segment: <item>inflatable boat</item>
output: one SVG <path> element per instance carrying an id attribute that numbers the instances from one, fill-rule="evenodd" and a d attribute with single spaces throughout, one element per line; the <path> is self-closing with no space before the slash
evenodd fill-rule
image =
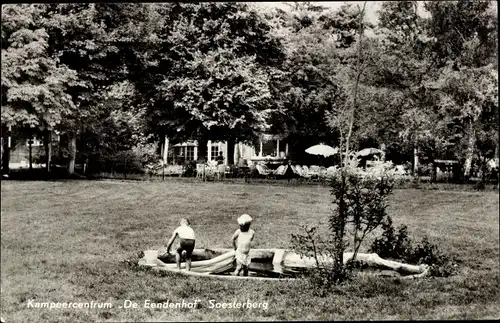
<path id="1" fill-rule="evenodd" d="M 295 279 L 307 270 L 316 266 L 316 259 L 308 257 L 303 257 L 292 251 L 284 249 L 251 249 L 250 254 L 249 276 L 233 276 L 229 274 L 235 270 L 235 251 L 231 249 L 194 249 L 192 256 L 191 271 L 186 271 L 185 262 L 181 262 L 181 270 L 179 271 L 175 262 L 175 253 L 159 255 L 158 250 L 144 250 L 144 255 L 139 261 L 139 266 L 148 266 L 158 270 L 173 272 L 179 272 L 184 275 L 199 276 L 228 279 L 256 279 L 263 280 L 270 279 L 274 280 L 278 279 L 282 280 Z M 404 278 L 418 278 L 428 275 L 428 266 L 424 265 L 416 266 L 383 259 L 374 253 L 358 253 L 356 258 L 362 265 L 361 273 Z M 317 257 L 321 263 L 332 263 L 333 259 L 326 256 Z M 344 263 L 352 259 L 353 253 L 344 253 Z"/>

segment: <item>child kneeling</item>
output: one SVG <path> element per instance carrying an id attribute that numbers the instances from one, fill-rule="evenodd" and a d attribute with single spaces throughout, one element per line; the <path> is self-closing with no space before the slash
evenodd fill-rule
<path id="1" fill-rule="evenodd" d="M 178 269 L 180 271 L 181 256 L 183 251 L 185 251 L 186 261 L 186 270 L 190 272 L 191 266 L 191 258 L 195 245 L 195 235 L 194 230 L 190 227 L 190 223 L 188 219 L 183 218 L 180 222 L 180 226 L 174 231 L 172 236 L 169 241 L 167 247 L 167 254 L 170 253 L 170 249 L 176 237 L 179 236 L 180 241 L 180 245 L 177 250 L 176 257 L 176 261 Z"/>

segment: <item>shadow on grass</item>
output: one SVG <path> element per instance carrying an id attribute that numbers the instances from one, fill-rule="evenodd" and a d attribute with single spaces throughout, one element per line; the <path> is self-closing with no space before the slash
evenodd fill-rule
<path id="1" fill-rule="evenodd" d="M 66 168 L 60 167 L 53 167 L 49 173 L 43 168 L 25 169 L 14 169 L 10 170 L 8 176 L 2 174 L 2 180 L 30 181 L 48 181 L 71 180 L 77 180 L 86 179 L 86 177 L 76 173 L 69 175 Z"/>
<path id="2" fill-rule="evenodd" d="M 218 180 L 211 178 L 204 180 L 196 177 L 178 176 L 167 176 L 144 174 L 107 173 L 93 174 L 87 176 L 82 175 L 77 172 L 71 175 L 67 174 L 67 168 L 54 165 L 48 174 L 44 168 L 26 169 L 12 169 L 8 176 L 3 175 L 1 180 L 32 181 L 52 181 L 75 180 L 96 180 L 137 181 L 144 181 L 157 182 L 168 181 L 190 183 L 205 182 L 233 184 L 258 185 L 263 184 L 275 186 L 319 186 L 328 187 L 330 183 L 326 180 L 295 178 L 286 178 L 244 177 L 228 177 Z M 478 183 L 474 182 L 466 183 L 436 182 L 432 182 L 428 179 L 423 177 L 414 181 L 401 183 L 397 184 L 395 188 L 400 189 L 438 190 L 463 191 L 499 191 L 498 183 L 492 182 L 479 187 Z"/>

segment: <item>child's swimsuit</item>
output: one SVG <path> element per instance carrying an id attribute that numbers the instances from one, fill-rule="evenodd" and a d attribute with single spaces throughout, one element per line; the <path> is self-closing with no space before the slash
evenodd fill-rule
<path id="1" fill-rule="evenodd" d="M 191 227 L 187 226 L 179 226 L 173 233 L 177 233 L 180 239 L 180 245 L 177 251 L 180 255 L 184 251 L 186 251 L 186 258 L 190 258 L 195 246 L 195 235 L 194 231 Z"/>

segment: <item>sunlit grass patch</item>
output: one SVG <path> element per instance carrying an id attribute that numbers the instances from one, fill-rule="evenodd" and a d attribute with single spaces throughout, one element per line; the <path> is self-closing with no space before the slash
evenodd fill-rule
<path id="1" fill-rule="evenodd" d="M 407 224 L 410 237 L 420 240 L 425 234 L 446 253 L 460 259 L 458 275 L 451 277 L 404 281 L 387 278 L 382 279 L 362 278 L 338 287 L 325 297 L 317 296 L 306 281 L 281 282 L 225 281 L 157 272 L 133 265 L 140 251 L 163 246 L 182 216 L 190 218 L 197 235 L 196 247 L 231 248 L 230 237 L 237 227 L 236 218 L 243 213 L 250 213 L 254 219 L 253 228 L 256 232 L 255 248 L 290 248 L 290 233 L 296 232 L 302 224 L 321 225 L 323 232 L 327 233 L 327 217 L 332 206 L 328 188 L 319 186 L 276 186 L 217 183 L 169 182 L 109 182 L 91 181 L 39 182 L 6 182 L 1 186 L 1 256 L 2 316 L 7 322 L 46 321 L 78 322 L 97 321 L 167 321 L 298 320 L 434 319 L 493 318 L 500 310 L 497 304 L 498 296 L 499 249 L 498 194 L 491 192 L 427 191 L 410 189 L 394 191 L 388 211 L 396 226 Z M 115 305 L 110 309 L 60 309 L 54 310 L 26 308 L 26 301 L 33 298 L 42 301 L 66 302 L 109 301 Z M 145 300 L 164 301 L 190 300 L 196 298 L 202 299 L 200 307 L 193 309 L 134 309 L 118 308 L 127 299 L 141 303 Z M 221 302 L 247 301 L 268 302 L 268 309 L 211 309 L 208 302 L 211 298 Z M 371 236 L 366 242 L 366 247 L 373 241 Z"/>

